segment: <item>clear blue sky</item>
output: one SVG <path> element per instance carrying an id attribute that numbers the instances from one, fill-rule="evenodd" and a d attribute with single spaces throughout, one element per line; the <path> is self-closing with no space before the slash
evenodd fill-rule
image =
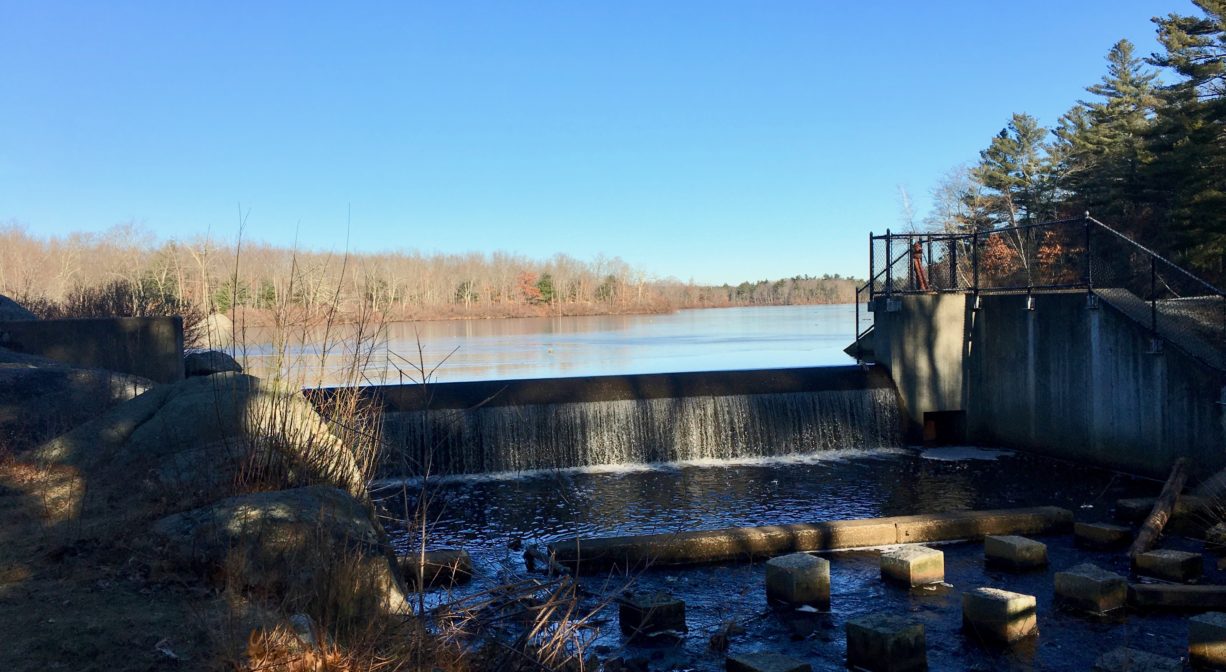
<path id="1" fill-rule="evenodd" d="M 973 160 L 1014 111 L 1028 111 L 1049 126 L 1104 73 L 1104 55 L 1117 38 L 1130 38 L 1144 55 L 1156 50 L 1151 15 L 1196 12 L 1187 0 L 1074 0 L 923 2 L 592 1 L 331 3 L 265 2 L 0 2 L 0 219 L 49 234 L 99 230 L 134 220 L 164 238 L 236 234 L 239 204 L 250 209 L 247 236 L 288 246 L 296 233 L 304 247 L 344 249 L 346 213 L 352 208 L 350 248 L 459 252 L 505 250 L 537 257 L 617 255 L 653 274 L 714 283 L 829 272 L 864 276 L 867 233 L 899 225 L 898 184 L 909 188 L 922 210 L 932 183 L 953 166 Z"/>

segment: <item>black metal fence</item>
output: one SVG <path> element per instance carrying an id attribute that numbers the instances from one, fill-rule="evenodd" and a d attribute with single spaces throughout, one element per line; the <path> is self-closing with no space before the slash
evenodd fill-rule
<path id="1" fill-rule="evenodd" d="M 1104 301 L 1150 328 L 1155 350 L 1170 342 L 1215 368 L 1226 370 L 1226 293 L 1104 224 L 1088 217 L 968 233 L 890 233 L 870 236 L 870 280 L 857 290 L 857 340 L 868 331 L 870 319 L 862 307 L 877 296 L 946 292 L 982 294 L 1084 291 L 1094 299 Z"/>

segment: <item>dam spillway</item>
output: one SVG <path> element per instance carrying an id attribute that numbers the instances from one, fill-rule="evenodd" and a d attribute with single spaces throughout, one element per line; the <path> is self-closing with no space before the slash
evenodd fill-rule
<path id="1" fill-rule="evenodd" d="M 838 449 L 876 449 L 900 444 L 902 423 L 894 385 L 883 371 L 870 367 L 846 366 L 762 370 L 604 376 L 370 387 L 367 391 L 383 404 L 383 437 L 388 449 L 380 474 L 391 478 L 549 470 L 614 465 L 805 456 Z"/>

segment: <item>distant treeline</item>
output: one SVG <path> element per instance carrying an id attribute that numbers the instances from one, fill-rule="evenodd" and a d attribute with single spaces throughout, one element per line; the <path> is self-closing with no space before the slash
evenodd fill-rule
<path id="1" fill-rule="evenodd" d="M 1132 44 L 1122 39 L 1107 53 L 1107 71 L 1100 82 L 1086 88 L 1090 99 L 1075 103 L 1052 130 L 1043 127 L 1030 115 L 1017 113 L 981 153 L 977 163 L 955 169 L 933 189 L 934 209 L 924 221 L 930 229 L 972 231 L 1081 216 L 1085 211 L 1212 281 L 1226 282 L 1226 4 L 1220 0 L 1194 0 L 1199 13 L 1193 16 L 1173 14 L 1153 19 L 1162 50 L 1145 58 L 1137 57 Z M 904 219 L 915 228 L 920 227 L 904 193 Z"/>
<path id="2" fill-rule="evenodd" d="M 103 234 L 75 234 L 64 238 L 35 236 L 20 226 L 0 227 L 0 292 L 23 301 L 44 315 L 143 314 L 181 311 L 196 313 L 242 309 L 250 320 L 285 309 L 309 313 L 327 310 L 342 316 L 377 313 L 388 319 L 422 319 L 665 312 L 679 308 L 766 305 L 850 303 L 854 300 L 856 280 L 833 275 L 744 282 L 738 285 L 708 286 L 649 277 L 617 257 L 582 261 L 560 253 L 544 261 L 508 254 L 424 254 L 414 251 L 371 254 L 347 254 L 296 250 L 259 243 L 223 244 L 206 240 L 160 241 L 132 226 L 119 226 Z"/>

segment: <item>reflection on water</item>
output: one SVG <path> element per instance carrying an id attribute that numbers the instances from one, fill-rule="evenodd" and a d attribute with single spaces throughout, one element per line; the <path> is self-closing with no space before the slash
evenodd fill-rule
<path id="1" fill-rule="evenodd" d="M 791 306 L 685 310 L 663 315 L 638 315 L 430 321 L 389 324 L 366 375 L 374 382 L 400 383 L 401 372 L 414 373 L 408 361 L 418 363 L 418 342 L 422 345 L 424 362 L 429 368 L 447 359 L 438 371 L 439 382 L 476 380 L 766 368 L 846 364 L 852 361 L 842 350 L 854 338 L 855 305 L 830 306 Z M 243 338 L 245 363 L 258 375 L 266 366 L 274 337 L 270 329 L 247 328 Z M 304 346 L 293 347 L 290 354 L 300 366 L 318 367 L 320 333 Z M 333 351 L 329 368 L 342 370 L 347 362 L 342 352 Z M 327 383 L 337 382 L 335 370 Z"/>

